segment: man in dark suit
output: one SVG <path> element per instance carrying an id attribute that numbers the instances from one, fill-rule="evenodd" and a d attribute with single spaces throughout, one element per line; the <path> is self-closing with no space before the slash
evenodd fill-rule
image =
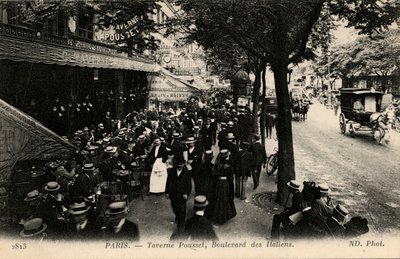
<path id="1" fill-rule="evenodd" d="M 245 189 L 248 177 L 251 177 L 253 169 L 253 157 L 252 153 L 248 151 L 249 147 L 250 147 L 250 143 L 246 142 L 242 142 L 241 147 L 241 148 L 238 153 L 237 157 L 238 159 L 237 164 L 237 168 L 235 172 L 235 196 L 241 199 L 241 200 L 245 200 L 246 198 L 246 194 Z"/>
<path id="2" fill-rule="evenodd" d="M 255 135 L 254 137 L 255 143 L 250 147 L 249 151 L 252 153 L 254 161 L 254 168 L 252 178 L 253 176 L 254 189 L 258 188 L 259 183 L 259 179 L 261 171 L 263 164 L 265 167 L 265 165 L 267 161 L 267 157 L 264 145 L 261 144 L 261 139 L 260 135 Z"/>
<path id="3" fill-rule="evenodd" d="M 346 232 L 345 229 L 344 225 L 343 225 L 348 214 L 348 210 L 343 206 L 339 204 L 338 204 L 333 210 L 332 216 L 326 220 L 326 224 L 328 228 L 330 234 L 334 237 L 341 238 L 345 237 Z"/>
<path id="4" fill-rule="evenodd" d="M 105 132 L 109 134 L 112 132 L 114 126 L 114 122 L 111 118 L 111 113 L 108 111 L 107 111 L 105 116 L 104 123 L 105 128 Z"/>
<path id="5" fill-rule="evenodd" d="M 206 207 L 208 203 L 206 196 L 200 195 L 195 197 L 194 202 L 194 208 L 193 208 L 195 212 L 194 216 L 187 220 L 184 233 L 184 237 L 191 240 L 219 240 L 216 234 L 210 221 L 204 216 L 204 212 Z"/>
<path id="6" fill-rule="evenodd" d="M 171 201 L 171 205 L 174 213 L 176 217 L 175 221 L 179 230 L 183 230 L 185 225 L 186 213 L 186 203 L 192 189 L 191 178 L 184 164 L 185 163 L 183 158 L 178 158 L 175 163 L 174 168 L 168 173 L 166 192 L 167 196 Z"/>
<path id="7" fill-rule="evenodd" d="M 187 156 L 187 160 L 188 168 L 187 168 L 191 175 L 192 176 L 194 176 L 197 172 L 202 160 L 202 153 L 200 149 L 196 144 L 196 139 L 193 137 L 188 137 L 186 141 L 187 149 L 186 148 Z"/>
<path id="8" fill-rule="evenodd" d="M 135 145 L 133 149 L 133 153 L 135 157 L 139 157 L 147 155 L 146 154 L 146 145 L 145 143 L 146 139 L 145 135 L 141 135 L 138 137 L 138 141 Z"/>
<path id="9" fill-rule="evenodd" d="M 134 223 L 126 219 L 129 213 L 128 208 L 125 201 L 115 202 L 111 203 L 105 213 L 107 218 L 107 224 L 103 228 L 103 238 L 107 240 L 112 240 L 110 241 L 116 240 L 135 241 L 139 240 L 139 230 L 137 224 Z"/>
<path id="10" fill-rule="evenodd" d="M 109 146 L 108 145 L 104 151 L 104 154 L 103 161 L 100 165 L 99 169 L 103 178 L 104 181 L 113 181 L 117 179 L 113 173 L 114 169 L 118 169 L 117 159 L 116 156 L 118 156 L 117 149 L 117 147 Z"/>
<path id="11" fill-rule="evenodd" d="M 226 124 L 225 122 L 221 122 L 220 127 L 221 125 L 221 129 L 219 133 L 218 134 L 218 145 L 220 150 L 224 149 L 228 149 L 226 147 L 226 139 L 228 132 L 226 128 Z"/>
<path id="12" fill-rule="evenodd" d="M 92 164 L 85 164 L 82 169 L 82 171 L 77 177 L 73 186 L 72 196 L 72 200 L 75 202 L 81 202 L 86 198 L 94 193 L 93 185 L 91 181 L 91 177 L 93 174 L 94 169 L 94 165 Z"/>
<path id="13" fill-rule="evenodd" d="M 201 136 L 202 136 L 204 148 L 204 150 L 211 150 L 212 145 L 214 145 L 216 140 L 214 138 L 213 128 L 212 128 L 210 119 L 207 119 L 204 126 L 203 127 L 200 131 Z"/>
<path id="14" fill-rule="evenodd" d="M 72 204 L 70 208 L 69 212 L 71 219 L 70 223 L 64 225 L 65 230 L 62 234 L 65 238 L 75 240 L 86 240 L 90 239 L 92 240 L 96 238 L 100 232 L 100 228 L 95 223 L 88 220 L 88 213 L 91 207 L 86 204 L 83 200 L 82 202 L 77 202 Z"/>
<path id="15" fill-rule="evenodd" d="M 202 135 L 200 133 L 200 127 L 196 125 L 195 125 L 193 129 L 194 130 L 193 137 L 195 138 L 196 142 L 196 148 L 197 146 L 202 154 L 205 151 L 203 139 Z"/>
<path id="16" fill-rule="evenodd" d="M 182 135 L 178 132 L 174 132 L 173 134 L 172 132 L 172 139 L 169 145 L 171 150 L 170 153 L 174 157 L 173 160 L 175 163 L 178 158 L 182 158 L 183 160 L 183 154 L 185 147 L 184 143 L 182 143 L 181 139 Z"/>

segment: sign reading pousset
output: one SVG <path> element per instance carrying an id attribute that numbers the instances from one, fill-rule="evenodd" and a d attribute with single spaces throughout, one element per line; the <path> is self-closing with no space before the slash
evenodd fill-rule
<path id="1" fill-rule="evenodd" d="M 121 24 L 117 24 L 114 28 L 110 28 L 109 30 L 103 30 L 100 34 L 99 36 L 100 40 L 104 40 L 109 41 L 107 40 L 116 41 L 121 41 L 132 37 L 136 35 L 136 31 L 132 28 L 136 23 L 138 18 L 134 17 Z"/>

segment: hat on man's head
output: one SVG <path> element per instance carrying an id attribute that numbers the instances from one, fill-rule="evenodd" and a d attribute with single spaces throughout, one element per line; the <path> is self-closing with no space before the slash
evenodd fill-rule
<path id="1" fill-rule="evenodd" d="M 122 201 L 118 201 L 120 202 L 114 202 L 110 204 L 109 204 L 108 208 L 105 213 L 105 214 L 110 216 L 114 216 L 122 214 L 128 214 L 129 211 L 127 205 L 126 207 L 126 202 Z"/>
<path id="2" fill-rule="evenodd" d="M 140 135 L 138 138 L 138 140 L 145 140 L 146 138 L 146 136 L 144 135 Z"/>
<path id="3" fill-rule="evenodd" d="M 181 138 L 181 134 L 179 132 L 175 132 L 172 134 L 172 138 L 177 139 Z"/>
<path id="4" fill-rule="evenodd" d="M 261 139 L 261 136 L 257 134 L 255 136 L 254 134 L 254 139 L 257 141 Z"/>
<path id="5" fill-rule="evenodd" d="M 222 149 L 220 152 L 220 157 L 228 157 L 230 154 L 230 152 L 226 149 Z"/>
<path id="6" fill-rule="evenodd" d="M 320 193 L 324 193 L 325 194 L 329 193 L 330 190 L 328 185 L 326 183 L 322 183 L 318 185 L 318 187 L 320 191 Z"/>
<path id="7" fill-rule="evenodd" d="M 61 186 L 56 182 L 48 182 L 44 188 L 47 192 L 52 192 L 57 191 L 59 190 Z"/>
<path id="8" fill-rule="evenodd" d="M 81 215 L 87 213 L 90 209 L 91 207 L 87 205 L 85 201 L 78 203 L 76 203 L 72 204 L 70 208 L 69 213 L 73 215 Z"/>
<path id="9" fill-rule="evenodd" d="M 103 123 L 99 123 L 98 126 L 99 129 L 104 129 L 104 127 Z"/>
<path id="10" fill-rule="evenodd" d="M 126 135 L 126 133 L 125 132 L 120 130 L 118 133 L 118 137 L 125 137 Z"/>
<path id="11" fill-rule="evenodd" d="M 186 144 L 195 143 L 197 140 L 193 137 L 188 137 L 186 141 Z"/>
<path id="12" fill-rule="evenodd" d="M 175 160 L 175 165 L 181 165 L 185 163 L 185 161 L 183 157 L 182 156 L 178 156 Z"/>
<path id="13" fill-rule="evenodd" d="M 334 208 L 334 212 L 335 211 L 339 214 L 344 217 L 348 217 L 347 216 L 349 213 L 347 209 L 343 206 L 339 204 Z"/>
<path id="14" fill-rule="evenodd" d="M 82 130 L 78 130 L 75 134 L 77 136 L 82 136 L 84 134 Z"/>
<path id="15" fill-rule="evenodd" d="M 195 130 L 199 130 L 200 128 L 200 127 L 196 125 L 192 128 Z"/>
<path id="16" fill-rule="evenodd" d="M 207 206 L 209 203 L 206 197 L 207 196 L 201 195 L 199 195 L 194 198 L 194 207 L 202 208 Z"/>
<path id="17" fill-rule="evenodd" d="M 84 127 L 83 130 L 84 131 L 89 131 L 89 128 L 88 127 Z"/>
<path id="18" fill-rule="evenodd" d="M 235 138 L 233 133 L 228 133 L 226 137 L 228 139 L 234 139 Z"/>
<path id="19" fill-rule="evenodd" d="M 293 189 L 299 190 L 300 188 L 300 183 L 294 180 L 292 180 L 287 183 L 288 187 L 292 188 Z"/>
<path id="20" fill-rule="evenodd" d="M 110 143 L 110 138 L 108 137 L 104 137 L 102 142 L 106 144 L 109 143 Z"/>
<path id="21" fill-rule="evenodd" d="M 34 191 L 29 192 L 24 199 L 25 202 L 33 201 L 39 199 L 41 196 L 42 198 L 42 192 L 41 194 L 38 190 L 34 190 Z"/>
<path id="22" fill-rule="evenodd" d="M 93 171 L 95 168 L 93 163 L 87 163 L 85 164 L 84 165 L 82 169 L 84 170 L 82 171 Z"/>
<path id="23" fill-rule="evenodd" d="M 230 121 L 226 124 L 229 126 L 233 126 L 234 125 L 233 121 Z"/>
<path id="24" fill-rule="evenodd" d="M 24 229 L 20 232 L 20 236 L 24 238 L 27 237 L 32 237 L 40 234 L 44 232 L 47 228 L 47 224 L 44 224 L 42 218 L 34 218 L 29 220 L 24 223 Z"/>
<path id="25" fill-rule="evenodd" d="M 107 146 L 104 152 L 109 153 L 116 153 L 117 151 L 117 147 L 111 146 Z"/>
<path id="26" fill-rule="evenodd" d="M 206 157 L 212 157 L 213 155 L 213 151 L 211 150 L 207 150 L 205 153 Z"/>
<path id="27" fill-rule="evenodd" d="M 243 142 L 242 141 L 241 146 L 243 149 L 248 149 L 250 147 L 250 143 L 248 142 Z"/>

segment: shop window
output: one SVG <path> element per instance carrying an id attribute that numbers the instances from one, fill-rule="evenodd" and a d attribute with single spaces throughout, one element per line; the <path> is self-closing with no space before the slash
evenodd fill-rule
<path id="1" fill-rule="evenodd" d="M 80 12 L 78 20 L 78 29 L 77 31 L 79 36 L 83 38 L 89 39 L 93 39 L 93 15 L 87 12 Z"/>

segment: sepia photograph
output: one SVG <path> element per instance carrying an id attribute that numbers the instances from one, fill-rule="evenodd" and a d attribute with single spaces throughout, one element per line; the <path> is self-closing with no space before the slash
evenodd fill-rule
<path id="1" fill-rule="evenodd" d="M 2 258 L 333 258 L 400 258 L 400 72 L 400 0 L 0 0 L 0 253 Z"/>

